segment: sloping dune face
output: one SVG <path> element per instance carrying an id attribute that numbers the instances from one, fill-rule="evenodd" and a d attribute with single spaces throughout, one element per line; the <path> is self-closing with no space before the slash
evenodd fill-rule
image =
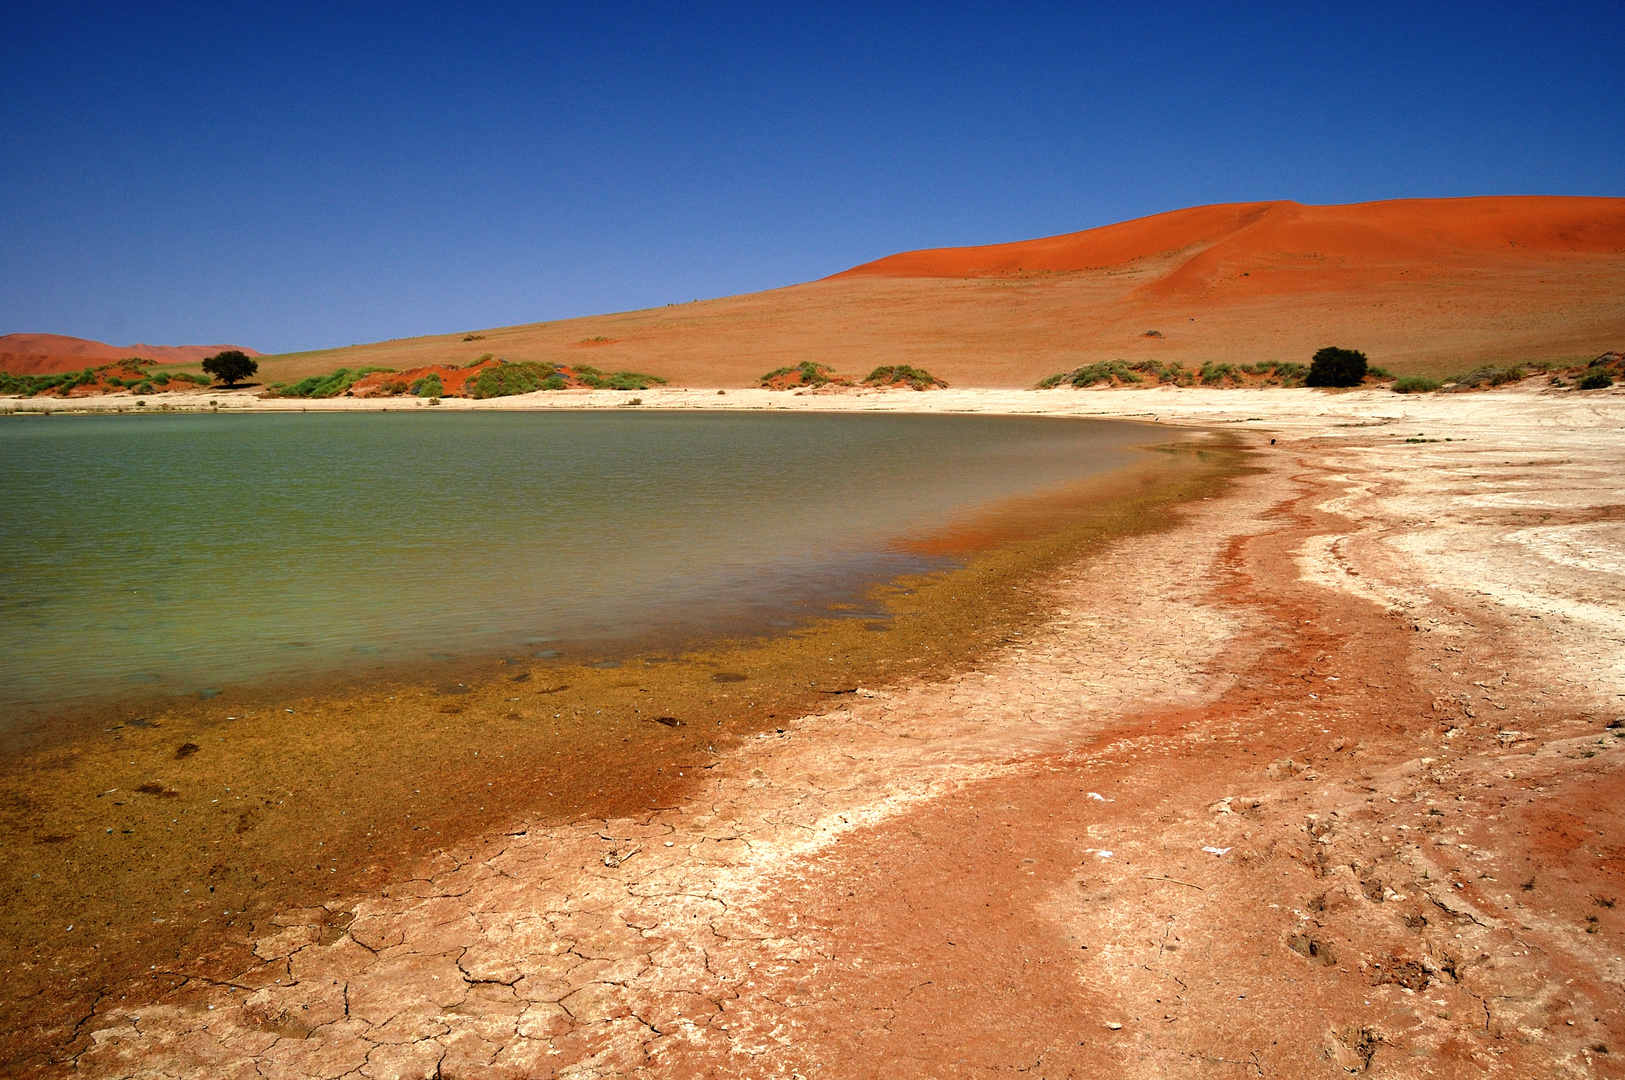
<path id="1" fill-rule="evenodd" d="M 155 346 L 143 344 L 119 347 L 92 340 L 62 335 L 17 333 L 0 336 L 0 370 L 18 374 L 53 374 L 98 366 L 129 357 L 142 357 L 168 364 L 196 363 L 222 350 L 237 348 L 251 356 L 262 355 L 252 349 L 228 345 L 198 346 Z"/>
<path id="2" fill-rule="evenodd" d="M 1484 364 L 1586 358 L 1625 346 L 1625 198 L 1490 197 L 1321 206 L 1274 202 L 1196 207 L 1059 237 L 982 247 L 910 252 L 872 262 L 823 280 L 767 292 L 617 314 L 389 342 L 280 358 L 263 363 L 259 379 L 269 382 L 347 367 L 379 365 L 401 369 L 495 357 L 653 373 L 695 388 L 746 387 L 771 370 L 810 361 L 859 377 L 882 365 L 912 364 L 959 386 L 1022 387 L 1050 374 L 1103 360 L 1249 363 L 1266 360 L 1306 361 L 1322 345 L 1358 348 L 1397 372 L 1444 375 Z"/>
<path id="3" fill-rule="evenodd" d="M 835 275 L 835 279 L 860 276 L 976 278 L 1035 272 L 1070 273 L 1109 269 L 1152 260 L 1171 260 L 1171 267 L 1143 289 L 1149 295 L 1173 295 L 1183 291 L 1203 292 L 1236 275 L 1260 276 L 1253 288 L 1268 284 L 1287 291 L 1311 291 L 1331 285 L 1373 284 L 1385 275 L 1426 268 L 1476 271 L 1493 265 L 1516 266 L 1572 254 L 1625 255 L 1625 200 L 1600 198 L 1488 197 L 1471 199 L 1407 200 L 1337 206 L 1307 206 L 1293 202 L 1227 204 L 1181 210 L 1062 236 L 978 247 L 931 249 L 890 256 Z"/>

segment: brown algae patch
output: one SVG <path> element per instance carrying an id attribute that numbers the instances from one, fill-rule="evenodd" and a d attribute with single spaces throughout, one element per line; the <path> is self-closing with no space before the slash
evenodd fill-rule
<path id="1" fill-rule="evenodd" d="M 687 789 L 733 745 L 863 687 L 944 675 L 988 655 L 1049 614 L 1045 576 L 1112 541 L 1175 525 L 1180 502 L 1215 494 L 1246 465 L 1236 446 L 1214 439 L 1204 448 L 1169 446 L 1155 463 L 1096 478 L 1041 514 L 1006 506 L 932 542 L 932 550 L 969 553 L 961 569 L 878 585 L 862 613 L 832 614 L 782 636 L 717 642 L 676 655 L 620 657 L 617 668 L 582 661 L 490 661 L 392 685 L 326 686 L 272 700 L 229 689 L 208 701 L 169 702 L 142 715 L 110 717 L 100 730 L 16 753 L 0 783 L 0 833 L 13 855 L 0 902 L 0 970 L 6 973 L 0 1057 L 41 1061 L 66 1049 L 94 1010 L 171 990 L 190 978 L 229 978 L 255 965 L 249 943 L 281 912 L 365 892 L 411 890 L 406 872 L 428 855 L 521 828 L 526 821 L 624 817 L 684 802 Z M 288 974 L 273 963 L 261 969 L 264 984 Z"/>

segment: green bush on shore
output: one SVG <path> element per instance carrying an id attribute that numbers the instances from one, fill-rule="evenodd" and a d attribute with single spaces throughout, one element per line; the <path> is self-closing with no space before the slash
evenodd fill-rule
<path id="1" fill-rule="evenodd" d="M 341 368 L 327 375 L 310 376 L 291 384 L 274 384 L 269 388 L 274 396 L 283 397 L 319 399 L 339 396 L 366 375 L 377 372 L 390 372 L 395 369 L 380 367 L 364 367 L 356 369 Z"/>
<path id="2" fill-rule="evenodd" d="M 1438 390 L 1442 383 L 1438 381 L 1417 375 L 1400 376 L 1395 380 L 1391 388 L 1394 392 L 1403 394 L 1416 393 L 1426 393 Z"/>
<path id="3" fill-rule="evenodd" d="M 829 366 L 810 361 L 804 361 L 796 365 L 779 368 L 769 372 L 759 379 L 757 385 L 767 387 L 773 380 L 796 373 L 799 377 L 799 384 L 803 386 L 821 387 L 832 381 L 833 369 Z"/>
<path id="4" fill-rule="evenodd" d="M 864 381 L 865 385 L 888 386 L 901 382 L 918 391 L 923 391 L 933 387 L 946 388 L 948 384 L 925 370 L 907 365 L 888 365 L 875 368 Z"/>
<path id="5" fill-rule="evenodd" d="M 664 385 L 669 381 L 661 377 L 633 372 L 621 372 L 607 373 L 591 366 L 581 365 L 574 369 L 575 378 L 585 385 L 595 389 L 636 390 L 647 390 L 654 384 Z"/>
<path id="6" fill-rule="evenodd" d="M 0 394 L 30 396 L 49 390 L 54 390 L 64 397 L 75 388 L 97 382 L 98 378 L 95 368 L 87 368 L 80 371 L 41 375 L 16 375 L 0 372 Z"/>
<path id="7" fill-rule="evenodd" d="M 1265 379 L 1265 385 L 1302 386 L 1308 369 L 1305 364 L 1283 361 L 1264 361 L 1253 364 L 1205 363 L 1195 372 L 1178 362 L 1166 363 L 1154 359 L 1131 363 L 1120 359 L 1099 362 L 1047 377 L 1037 384 L 1037 389 L 1050 389 L 1066 383 L 1081 389 L 1103 382 L 1113 385 L 1131 385 L 1153 380 L 1158 384 L 1190 386 L 1200 383 L 1207 386 L 1246 385 L 1249 377 Z"/>
<path id="8" fill-rule="evenodd" d="M 1317 351 L 1313 357 L 1305 384 L 1312 387 L 1344 388 L 1355 387 L 1362 384 L 1368 372 L 1368 359 L 1362 351 L 1328 346 Z"/>

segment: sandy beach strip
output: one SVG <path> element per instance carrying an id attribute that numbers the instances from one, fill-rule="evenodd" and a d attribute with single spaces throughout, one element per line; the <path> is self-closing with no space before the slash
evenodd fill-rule
<path id="1" fill-rule="evenodd" d="M 235 973 L 168 973 L 168 992 L 135 1008 L 102 1002 L 62 1055 L 83 1076 L 966 1076 L 1020 1069 L 1043 1075 L 1315 1075 L 1344 1070 L 1451 1076 L 1600 1075 L 1625 1047 L 1623 774 L 1625 698 L 1625 392 L 1568 395 L 1518 388 L 1487 393 L 1404 397 L 1383 391 L 964 391 L 832 395 L 646 390 L 638 407 L 911 409 L 1131 417 L 1238 432 L 1258 466 L 1221 496 L 1190 505 L 1182 528 L 1122 541 L 1046 581 L 1054 614 L 969 669 L 859 691 L 730 751 L 681 804 L 630 817 L 508 830 L 444 852 L 374 891 L 283 914 L 251 934 L 255 963 Z M 377 402 L 290 403 L 213 396 L 233 408 L 378 408 Z M 549 395 L 548 407 L 622 407 L 601 394 Z M 448 400 L 440 408 L 534 407 Z"/>

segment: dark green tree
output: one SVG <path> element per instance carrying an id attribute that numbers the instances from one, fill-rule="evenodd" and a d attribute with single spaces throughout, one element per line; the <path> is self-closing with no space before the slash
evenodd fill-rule
<path id="1" fill-rule="evenodd" d="M 227 387 L 233 386 L 238 382 L 255 374 L 258 367 L 257 361 L 239 350 L 225 350 L 204 360 L 201 365 L 204 372 L 224 382 Z"/>
<path id="2" fill-rule="evenodd" d="M 1305 384 L 1311 387 L 1353 387 L 1361 384 L 1367 372 L 1368 360 L 1364 352 L 1336 347 L 1324 347 L 1314 354 Z"/>

